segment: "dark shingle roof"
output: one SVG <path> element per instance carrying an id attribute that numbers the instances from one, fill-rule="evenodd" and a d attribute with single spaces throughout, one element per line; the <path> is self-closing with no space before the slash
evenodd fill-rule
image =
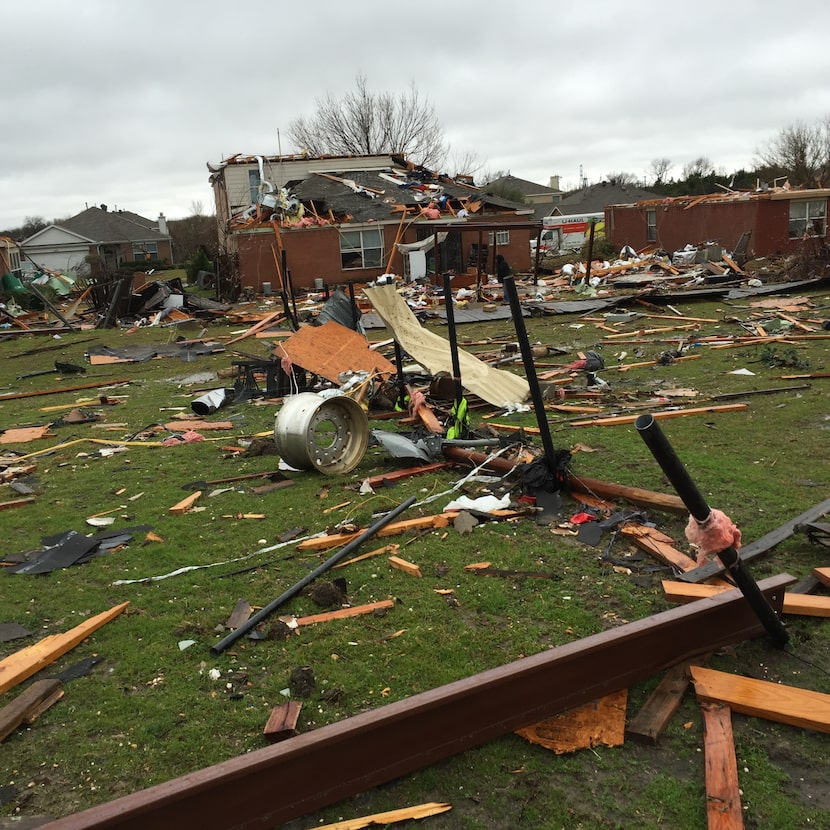
<path id="1" fill-rule="evenodd" d="M 562 191 L 547 186 L 513 176 L 508 174 L 500 177 L 484 185 L 484 189 L 497 187 L 514 191 L 521 194 L 523 196 L 545 194 L 558 194 Z"/>
<path id="2" fill-rule="evenodd" d="M 607 205 L 632 203 L 643 200 L 660 199 L 660 195 L 633 185 L 622 185 L 609 182 L 601 182 L 574 192 L 562 198 L 555 206 L 564 215 L 583 213 L 602 212 Z"/>
<path id="3" fill-rule="evenodd" d="M 104 243 L 151 241 L 163 240 L 169 238 L 157 231 L 155 222 L 128 211 L 109 212 L 97 207 L 92 207 L 68 219 L 55 223 L 59 227 L 71 231 L 95 242 Z"/>

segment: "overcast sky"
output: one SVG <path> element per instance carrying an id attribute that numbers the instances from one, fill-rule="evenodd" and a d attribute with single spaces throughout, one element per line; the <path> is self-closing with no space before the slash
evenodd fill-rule
<path id="1" fill-rule="evenodd" d="M 360 72 L 374 91 L 405 91 L 412 82 L 434 107 L 456 156 L 474 154 L 488 172 L 503 171 L 544 184 L 557 173 L 566 187 L 577 187 L 581 173 L 590 183 L 620 171 L 646 177 L 653 158 L 669 157 L 677 177 L 685 164 L 702 155 L 727 172 L 753 165 L 757 152 L 783 128 L 799 120 L 813 125 L 830 113 L 830 6 L 765 0 L 598 0 L 577 3 L 548 0 L 392 3 L 375 0 L 234 3 L 227 0 L 6 0 L 2 5 L 3 46 L 0 53 L 0 230 L 19 227 L 27 217 L 64 218 L 97 204 L 175 219 L 213 210 L 206 165 L 233 154 L 270 154 L 294 152 L 285 134 L 294 117 L 313 113 L 318 98 L 351 90 Z"/>

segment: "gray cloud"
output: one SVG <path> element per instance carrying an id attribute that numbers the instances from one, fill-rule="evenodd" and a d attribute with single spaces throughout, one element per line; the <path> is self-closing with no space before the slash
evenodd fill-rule
<path id="1" fill-rule="evenodd" d="M 670 157 L 676 174 L 691 160 L 703 155 L 725 171 L 751 166 L 758 149 L 793 121 L 815 122 L 830 113 L 830 51 L 826 47 L 830 11 L 820 4 L 803 13 L 773 0 L 683 3 L 648 0 L 553 4 L 539 0 L 493 5 L 425 0 L 413 9 L 366 0 L 236 5 L 210 0 L 75 0 L 33 0 L 4 9 L 4 48 L 1 54 L 3 127 L 0 131 L 0 228 L 19 226 L 27 216 L 64 217 L 101 202 L 154 217 L 160 210 L 173 219 L 189 215 L 195 202 L 212 209 L 205 162 L 236 154 L 291 152 L 285 133 L 290 120 L 313 111 L 316 98 L 351 90 L 356 75 L 363 72 L 374 90 L 404 90 L 411 82 L 433 103 L 456 153 L 475 153 L 487 170 L 508 169 L 515 175 L 545 183 L 553 173 L 575 186 L 581 169 L 590 181 L 620 170 L 644 176 L 653 157 Z"/>

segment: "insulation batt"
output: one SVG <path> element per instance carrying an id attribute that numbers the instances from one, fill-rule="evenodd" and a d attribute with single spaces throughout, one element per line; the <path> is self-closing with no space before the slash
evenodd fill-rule
<path id="1" fill-rule="evenodd" d="M 726 514 L 714 508 L 704 523 L 700 523 L 691 515 L 685 531 L 687 540 L 700 549 L 699 558 L 704 558 L 712 554 L 716 554 L 731 546 L 738 550 L 741 545 L 741 531 Z"/>

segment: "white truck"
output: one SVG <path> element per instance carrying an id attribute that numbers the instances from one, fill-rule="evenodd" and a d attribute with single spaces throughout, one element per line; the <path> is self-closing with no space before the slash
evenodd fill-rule
<path id="1" fill-rule="evenodd" d="M 604 237 L 604 212 L 556 216 L 552 215 L 543 217 L 543 227 L 540 238 L 541 255 L 552 254 L 565 254 L 579 251 L 589 236 L 589 228 L 592 220 L 595 224 L 595 239 Z M 530 240 L 531 257 L 535 259 L 537 241 L 535 237 Z"/>

